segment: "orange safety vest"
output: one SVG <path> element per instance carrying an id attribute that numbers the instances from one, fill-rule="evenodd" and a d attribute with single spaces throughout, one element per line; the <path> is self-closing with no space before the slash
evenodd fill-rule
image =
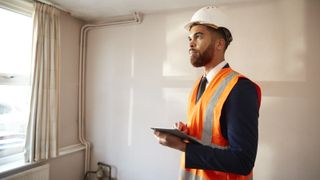
<path id="1" fill-rule="evenodd" d="M 189 99 L 188 114 L 187 112 L 188 120 L 188 127 L 189 135 L 193 136 L 200 140 L 203 144 L 208 145 L 215 148 L 227 149 L 229 145 L 228 141 L 224 138 L 221 132 L 220 125 L 220 118 L 223 106 L 229 94 L 237 82 L 240 77 L 245 77 L 229 68 L 222 68 L 215 77 L 210 83 L 205 91 L 202 95 L 198 102 L 196 104 L 196 98 L 198 90 L 198 86 L 201 79 L 197 81 L 193 91 Z M 185 155 L 183 152 L 181 159 L 180 180 L 247 180 L 252 179 L 252 172 L 245 176 L 237 174 L 229 173 L 218 171 L 211 170 L 191 169 L 185 168 Z M 259 103 L 261 102 L 261 93 L 260 89 L 257 84 L 256 87 L 258 93 Z"/>

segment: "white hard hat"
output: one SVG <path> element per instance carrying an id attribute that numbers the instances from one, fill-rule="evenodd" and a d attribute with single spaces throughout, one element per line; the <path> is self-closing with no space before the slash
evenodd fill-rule
<path id="1" fill-rule="evenodd" d="M 200 9 L 196 12 L 194 14 L 191 19 L 189 23 L 185 25 L 185 27 L 188 31 L 192 25 L 195 24 L 202 24 L 213 27 L 213 28 L 218 29 L 219 27 L 223 27 L 227 28 L 225 22 L 225 16 L 217 7 L 213 6 L 208 6 Z"/>
<path id="2" fill-rule="evenodd" d="M 233 39 L 231 33 L 227 28 L 228 26 L 226 22 L 226 19 L 225 14 L 220 11 L 221 10 L 214 6 L 208 6 L 200 9 L 196 12 L 195 12 L 190 21 L 190 22 L 185 25 L 185 29 L 190 30 L 190 27 L 195 24 L 200 24 L 211 27 L 215 29 L 217 29 L 222 32 L 227 43 L 228 46 Z"/>

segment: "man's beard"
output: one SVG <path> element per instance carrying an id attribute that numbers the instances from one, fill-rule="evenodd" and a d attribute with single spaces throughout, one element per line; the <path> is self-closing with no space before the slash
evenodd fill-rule
<path id="1" fill-rule="evenodd" d="M 203 53 L 199 53 L 195 55 L 197 56 L 192 55 L 190 58 L 190 60 L 191 64 L 195 67 L 201 67 L 207 65 L 211 60 L 213 56 L 214 52 L 213 43 L 211 42 L 210 44 Z"/>

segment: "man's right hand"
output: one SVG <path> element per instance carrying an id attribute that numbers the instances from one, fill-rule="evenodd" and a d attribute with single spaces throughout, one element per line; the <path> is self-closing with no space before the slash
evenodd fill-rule
<path id="1" fill-rule="evenodd" d="M 181 131 L 186 134 L 188 134 L 188 130 L 187 125 L 180 121 L 178 123 L 177 121 L 174 125 L 174 129 L 175 128 Z"/>

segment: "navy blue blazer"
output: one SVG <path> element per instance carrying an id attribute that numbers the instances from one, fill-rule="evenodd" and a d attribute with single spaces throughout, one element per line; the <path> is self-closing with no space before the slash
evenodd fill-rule
<path id="1" fill-rule="evenodd" d="M 185 167 L 188 168 L 211 170 L 233 173 L 244 175 L 248 175 L 251 171 L 254 165 L 257 151 L 258 141 L 258 126 L 259 108 L 260 104 L 255 84 L 246 78 L 240 78 L 228 96 L 224 105 L 223 106 L 220 121 L 222 133 L 224 137 L 228 140 L 230 148 L 225 150 L 210 147 L 206 146 L 188 143 L 186 146 L 185 159 Z M 229 67 L 227 64 L 225 67 Z"/>

